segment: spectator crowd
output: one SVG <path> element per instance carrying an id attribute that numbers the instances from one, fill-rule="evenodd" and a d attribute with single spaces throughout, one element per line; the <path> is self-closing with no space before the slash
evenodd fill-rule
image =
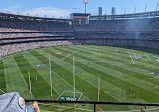
<path id="1" fill-rule="evenodd" d="M 0 46 L 0 58 L 14 53 L 25 51 L 29 50 L 34 49 L 45 47 L 58 46 L 59 46 L 73 45 L 74 44 L 70 41 L 71 42 L 67 41 L 45 41 L 43 42 L 35 42 L 25 43 L 15 44 L 11 44 Z"/>
<path id="2" fill-rule="evenodd" d="M 120 20 L 90 20 L 89 24 L 87 25 L 71 26 L 70 24 L 63 22 L 48 22 L 30 21 L 6 20 L 0 20 L 0 57 L 1 57 L 14 53 L 43 47 L 60 46 L 69 45 L 80 44 L 113 45 L 120 46 L 120 45 L 133 46 L 138 46 L 152 48 L 159 48 L 159 19 L 157 18 L 146 18 L 142 19 Z M 70 31 L 70 33 L 49 33 L 46 31 Z"/>
<path id="3" fill-rule="evenodd" d="M 140 19 L 136 19 L 120 20 L 90 20 L 89 24 L 87 25 L 77 25 L 73 27 L 77 30 L 75 31 L 158 31 L 159 29 L 159 18 L 144 18 Z"/>
<path id="4" fill-rule="evenodd" d="M 61 22 L 47 22 L 31 21 L 24 21 L 18 20 L 20 21 L 16 20 L 0 20 L 0 31 L 5 31 L 3 32 L 8 31 L 29 31 L 33 32 L 42 31 L 67 31 L 71 30 L 71 27 L 69 23 Z"/>
<path id="5" fill-rule="evenodd" d="M 53 32 L 52 34 L 50 33 L 0 33 L 0 39 L 7 38 L 14 38 L 27 37 L 36 37 L 49 36 L 56 36 Z"/>

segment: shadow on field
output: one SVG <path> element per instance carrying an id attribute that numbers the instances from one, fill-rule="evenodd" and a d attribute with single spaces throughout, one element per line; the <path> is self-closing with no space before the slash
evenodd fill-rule
<path id="1" fill-rule="evenodd" d="M 128 49 L 132 50 L 136 50 L 145 52 L 153 54 L 155 54 L 159 55 L 159 50 L 157 49 L 145 47 L 129 46 L 115 46 L 111 45 L 113 46 L 109 45 L 95 45 L 98 46 L 107 46 L 116 47 Z M 145 48 L 146 48 L 146 49 L 145 50 Z"/>

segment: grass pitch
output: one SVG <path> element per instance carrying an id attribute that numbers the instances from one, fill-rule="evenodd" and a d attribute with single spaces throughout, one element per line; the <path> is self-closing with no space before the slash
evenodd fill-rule
<path id="1" fill-rule="evenodd" d="M 103 46 L 56 46 L 58 47 L 53 47 L 28 51 L 11 55 L 0 59 L 0 89 L 6 92 L 11 92 L 16 91 L 20 93 L 20 95 L 26 99 L 30 99 L 28 85 L 29 87 L 29 82 L 28 69 L 31 74 L 32 89 L 33 99 L 51 99 L 50 95 L 49 62 L 49 53 L 52 52 L 69 53 L 67 54 L 52 54 L 51 57 L 52 72 L 53 90 L 53 95 L 54 99 L 58 99 L 60 95 L 69 96 L 73 96 L 73 68 L 72 66 L 73 62 L 72 60 L 74 54 L 75 58 L 75 63 L 76 85 L 76 96 L 78 96 L 79 100 L 83 100 L 98 101 L 98 77 L 100 76 L 101 80 L 100 85 L 100 101 L 128 102 L 155 103 L 159 103 L 159 84 L 158 75 L 148 74 L 148 72 L 155 72 L 159 73 L 159 68 L 158 70 L 159 63 L 154 57 L 151 53 L 141 51 L 122 48 Z M 62 112 L 64 111 L 73 112 L 73 104 L 55 104 L 53 107 L 48 104 L 40 104 L 41 109 L 49 111 Z M 129 111 L 140 110 L 140 107 L 134 106 L 127 106 L 105 105 L 100 105 L 100 111 Z M 93 109 L 93 105 L 85 105 L 77 104 L 75 112 L 92 111 Z M 158 107 L 148 107 L 149 110 L 155 112 L 159 111 Z M 139 55 L 143 57 L 141 59 L 137 59 L 133 58 L 133 55 Z M 35 67 L 35 64 L 43 64 L 43 66 Z M 136 97 L 137 90 L 139 94 L 139 97 Z M 129 94 L 129 88 L 131 88 L 131 92 Z M 64 92 L 69 91 L 71 92 Z"/>

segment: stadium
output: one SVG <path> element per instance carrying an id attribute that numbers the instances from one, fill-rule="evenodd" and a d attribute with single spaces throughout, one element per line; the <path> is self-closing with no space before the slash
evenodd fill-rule
<path id="1" fill-rule="evenodd" d="M 159 71 L 158 67 L 159 61 L 159 11 L 152 11 L 150 12 L 136 13 L 132 14 L 110 15 L 92 15 L 88 13 L 74 13 L 70 14 L 70 19 L 64 19 L 41 17 L 37 17 L 25 15 L 6 13 L 0 13 L 0 94 L 12 92 L 18 92 L 24 99 L 29 100 L 31 99 L 36 100 L 76 101 L 96 101 L 121 102 L 157 104 L 159 101 L 159 83 L 158 79 Z M 56 103 L 52 104 L 48 103 L 39 103 L 39 106 L 42 112 L 86 112 L 93 111 L 93 105 L 89 104 L 74 104 Z M 136 111 L 141 112 L 141 108 L 145 108 L 150 112 L 158 112 L 159 108 L 155 106 L 150 106 L 144 107 L 132 105 L 110 105 L 100 104 L 98 107 L 98 111 L 105 112 L 132 112 Z"/>

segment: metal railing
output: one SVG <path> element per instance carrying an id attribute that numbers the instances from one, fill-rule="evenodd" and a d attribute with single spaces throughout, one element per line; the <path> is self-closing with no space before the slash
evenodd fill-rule
<path id="1" fill-rule="evenodd" d="M 104 104 L 108 105 L 112 104 L 110 105 L 126 105 L 141 106 L 159 106 L 159 103 L 138 103 L 124 102 L 113 102 L 101 101 L 97 102 L 99 101 L 64 101 L 50 100 L 25 100 L 26 102 L 35 101 L 39 102 L 40 103 L 61 103 L 59 104 L 64 103 L 70 103 L 74 104 L 72 103 L 83 104 L 90 104 L 94 105 L 94 112 L 96 112 L 96 105 L 100 104 Z"/>

